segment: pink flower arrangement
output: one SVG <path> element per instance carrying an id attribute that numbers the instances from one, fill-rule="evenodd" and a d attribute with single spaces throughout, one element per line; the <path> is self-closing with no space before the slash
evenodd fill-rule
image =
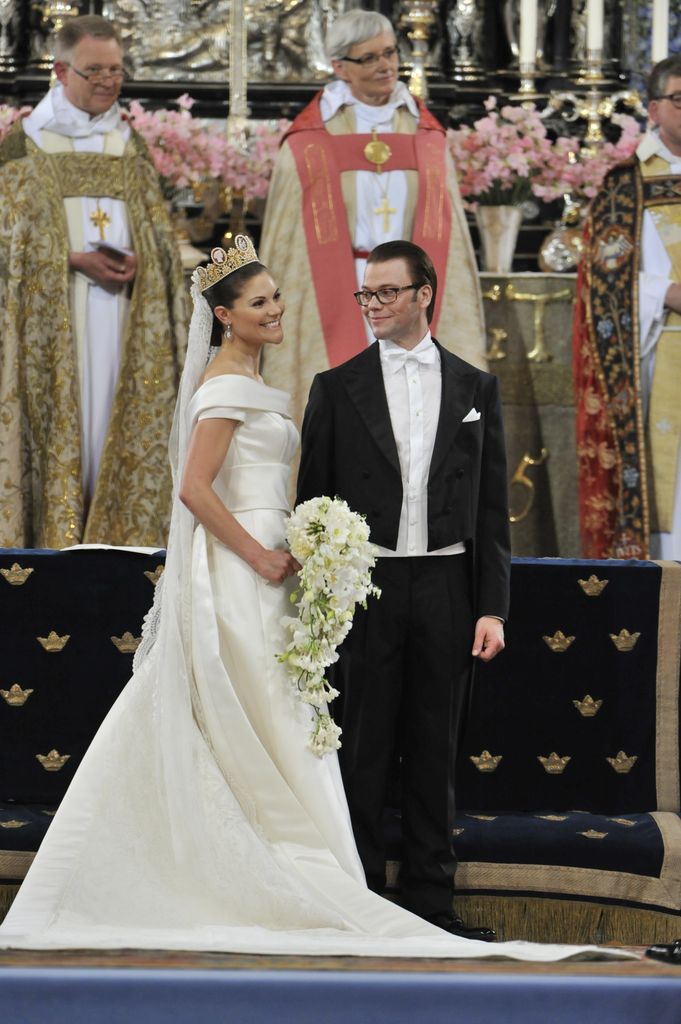
<path id="1" fill-rule="evenodd" d="M 205 127 L 201 120 L 193 118 L 190 111 L 194 101 L 185 94 L 177 101 L 179 110 L 162 109 L 149 112 L 136 100 L 131 101 L 129 108 L 129 119 L 131 124 L 146 141 L 156 168 L 164 180 L 166 190 L 179 189 L 195 184 L 207 177 L 218 177 L 226 161 L 228 150 L 226 135 Z"/>
<path id="2" fill-rule="evenodd" d="M 181 188 L 197 184 L 208 179 L 219 180 L 224 187 L 241 191 L 246 201 L 266 196 L 275 158 L 281 138 L 289 124 L 288 120 L 270 121 L 249 121 L 246 125 L 246 143 L 243 148 L 229 138 L 224 128 L 193 118 L 190 112 L 194 101 L 186 94 L 177 101 L 180 108 L 177 112 L 166 109 L 146 112 L 139 102 L 132 101 L 129 109 L 131 123 L 146 141 L 157 169 L 170 188 Z"/>
<path id="3" fill-rule="evenodd" d="M 595 195 L 609 168 L 630 156 L 635 150 L 642 131 L 634 118 L 626 115 L 614 115 L 611 120 L 621 128 L 621 136 L 616 144 L 603 143 L 596 156 L 588 152 L 578 138 L 561 136 L 552 142 L 538 111 L 534 107 L 506 106 L 497 111 L 495 97 L 485 101 L 487 116 L 474 123 L 473 127 L 465 126 L 447 132 L 449 147 L 456 168 L 464 204 L 471 210 L 480 205 L 520 205 L 533 195 L 547 201 L 572 193 L 589 198 Z"/>
<path id="4" fill-rule="evenodd" d="M 486 116 L 469 126 L 447 131 L 449 146 L 457 171 L 462 197 L 469 208 L 475 209 L 477 205 L 520 205 L 533 195 L 535 182 L 542 180 L 554 157 L 554 146 L 549 138 L 544 124 L 535 108 L 507 105 L 496 111 L 496 98 L 490 97 L 485 102 Z M 577 143 L 573 140 L 559 139 L 561 153 Z"/>
<path id="5" fill-rule="evenodd" d="M 290 122 L 285 119 L 265 121 L 251 121 L 247 123 L 247 141 L 244 149 L 230 145 L 228 157 L 219 175 L 225 186 L 243 191 L 244 197 L 247 201 L 266 197 L 273 168 L 281 139 Z"/>

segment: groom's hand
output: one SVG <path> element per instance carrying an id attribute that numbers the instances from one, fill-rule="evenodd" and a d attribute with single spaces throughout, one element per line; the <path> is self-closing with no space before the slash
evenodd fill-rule
<path id="1" fill-rule="evenodd" d="M 504 649 L 504 625 L 501 620 L 493 616 L 483 616 L 477 620 L 472 655 L 483 661 L 489 661 Z"/>

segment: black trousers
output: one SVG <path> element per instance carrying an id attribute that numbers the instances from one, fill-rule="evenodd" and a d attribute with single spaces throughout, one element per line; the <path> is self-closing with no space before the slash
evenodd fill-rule
<path id="1" fill-rule="evenodd" d="M 380 599 L 371 599 L 366 610 L 358 610 L 350 635 L 341 649 L 338 677 L 343 693 L 341 768 L 357 845 L 370 888 L 381 893 L 385 885 L 385 851 L 382 820 L 391 770 L 399 757 L 400 764 L 403 842 L 401 889 L 403 904 L 421 916 L 451 910 L 453 882 L 456 865 L 452 844 L 456 745 L 470 686 L 474 629 L 468 557 L 463 555 L 407 558 L 379 558 L 373 578 L 382 591 Z"/>

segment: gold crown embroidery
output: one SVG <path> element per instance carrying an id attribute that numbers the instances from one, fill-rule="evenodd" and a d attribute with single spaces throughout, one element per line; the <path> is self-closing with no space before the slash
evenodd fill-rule
<path id="1" fill-rule="evenodd" d="M 575 640 L 575 636 L 566 636 L 562 631 L 558 630 L 552 637 L 548 636 L 543 636 L 543 639 L 552 652 L 557 653 L 561 653 L 567 650 Z"/>
<path id="2" fill-rule="evenodd" d="M 583 836 L 588 839 L 596 839 L 601 840 L 605 838 L 608 834 L 607 832 L 600 832 L 593 829 L 589 829 L 589 830 L 582 832 L 577 833 Z"/>
<path id="3" fill-rule="evenodd" d="M 561 822 L 567 820 L 567 815 L 554 815 L 550 814 L 548 815 L 535 815 L 536 818 L 543 820 L 554 822 Z"/>
<path id="4" fill-rule="evenodd" d="M 13 683 L 9 690 L 0 690 L 0 695 L 6 702 L 10 706 L 23 706 L 26 702 L 28 698 L 35 690 L 28 688 L 25 690 L 17 683 Z"/>
<path id="5" fill-rule="evenodd" d="M 14 586 L 19 586 L 24 584 L 29 576 L 33 573 L 34 569 L 30 568 L 23 569 L 18 563 L 13 563 L 10 569 L 1 568 L 0 572 L 7 582 Z"/>
<path id="6" fill-rule="evenodd" d="M 640 632 L 630 633 L 627 629 L 622 629 L 619 634 L 609 634 L 612 641 L 619 652 L 630 652 L 635 646 L 640 636 Z"/>
<path id="7" fill-rule="evenodd" d="M 111 636 L 111 641 L 121 653 L 134 653 L 141 642 L 141 637 L 134 637 L 129 631 L 125 631 L 121 637 Z"/>
<path id="8" fill-rule="evenodd" d="M 631 827 L 636 825 L 636 822 L 632 820 L 624 818 L 616 818 L 615 817 L 606 819 L 623 826 Z"/>
<path id="9" fill-rule="evenodd" d="M 41 637 L 39 636 L 36 638 L 45 650 L 49 652 L 61 652 L 70 638 L 69 633 L 59 637 L 55 630 L 51 630 L 47 637 Z"/>
<path id="10" fill-rule="evenodd" d="M 490 822 L 496 820 L 497 816 L 493 816 L 481 814 L 467 814 L 466 816 L 477 820 Z"/>
<path id="11" fill-rule="evenodd" d="M 577 700 L 573 700 L 573 705 L 583 717 L 594 717 L 603 705 L 603 699 L 594 700 L 588 693 L 581 701 Z"/>
<path id="12" fill-rule="evenodd" d="M 225 250 L 220 247 L 213 248 L 210 255 L 211 262 L 208 266 L 196 268 L 192 277 L 202 292 L 224 278 L 248 264 L 258 261 L 257 253 L 250 238 L 241 234 L 235 236 L 234 247 Z"/>
<path id="13" fill-rule="evenodd" d="M 67 754 L 61 755 L 55 748 L 46 755 L 37 754 L 36 757 L 40 764 L 46 771 L 53 772 L 61 770 L 71 755 Z"/>
<path id="14" fill-rule="evenodd" d="M 596 597 L 600 595 L 608 584 L 609 580 L 605 579 L 600 580 L 598 577 L 593 574 L 587 580 L 579 579 L 578 581 L 579 585 L 585 594 L 589 597 Z"/>
<path id="15" fill-rule="evenodd" d="M 554 751 L 547 757 L 538 756 L 538 759 L 548 774 L 562 774 L 565 768 L 572 758 L 569 755 L 561 756 Z"/>
<path id="16" fill-rule="evenodd" d="M 12 819 L 4 822 L 0 822 L 0 828 L 7 829 L 16 829 L 22 827 L 30 823 L 28 821 Z"/>
<path id="17" fill-rule="evenodd" d="M 620 774 L 626 774 L 632 769 L 638 758 L 637 755 L 628 756 L 624 751 L 620 750 L 615 757 L 606 757 L 606 759 L 613 769 Z"/>
<path id="18" fill-rule="evenodd" d="M 144 574 L 155 587 L 164 571 L 164 565 L 158 565 L 153 571 L 149 570 L 144 571 Z"/>
<path id="19" fill-rule="evenodd" d="M 483 750 L 480 755 L 470 755 L 470 759 L 475 766 L 480 772 L 489 773 L 494 772 L 502 759 L 503 755 L 493 755 L 487 750 Z"/>

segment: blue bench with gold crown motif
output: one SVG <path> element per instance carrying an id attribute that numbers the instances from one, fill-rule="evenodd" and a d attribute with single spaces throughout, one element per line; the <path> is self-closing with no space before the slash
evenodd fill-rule
<path id="1" fill-rule="evenodd" d="M 681 841 L 679 749 L 679 679 L 681 660 L 681 565 L 674 563 L 515 559 L 512 570 L 512 612 L 507 628 L 507 649 L 493 662 L 478 668 L 457 770 L 459 812 L 455 832 L 458 868 L 456 906 L 466 920 L 494 925 L 501 937 L 557 941 L 615 941 L 648 944 L 681 936 Z M 164 557 L 127 550 L 85 549 L 64 552 L 0 551 L 0 855 L 0 905 L 8 906 L 96 729 L 130 675 L 132 656 Z M 389 887 L 396 888 L 399 869 L 399 822 L 397 813 L 387 816 Z"/>
<path id="2" fill-rule="evenodd" d="M 130 549 L 85 548 L 67 551 L 0 550 L 0 762 L 0 916 L 4 915 L 96 730 L 130 676 L 133 655 L 141 629 L 142 620 L 151 603 L 155 581 L 165 561 L 164 553 L 146 554 Z"/>
<path id="3" fill-rule="evenodd" d="M 547 559 L 513 559 L 511 615 L 506 630 L 507 649 L 492 662 L 478 667 L 457 768 L 457 911 L 468 921 L 494 925 L 502 936 L 547 941 L 615 941 L 646 944 L 681 937 L 681 840 L 679 743 L 681 636 L 681 563 Z M 390 824 L 394 857 L 400 856 L 395 819 Z M 390 881 L 395 885 L 397 862 L 390 863 Z"/>

